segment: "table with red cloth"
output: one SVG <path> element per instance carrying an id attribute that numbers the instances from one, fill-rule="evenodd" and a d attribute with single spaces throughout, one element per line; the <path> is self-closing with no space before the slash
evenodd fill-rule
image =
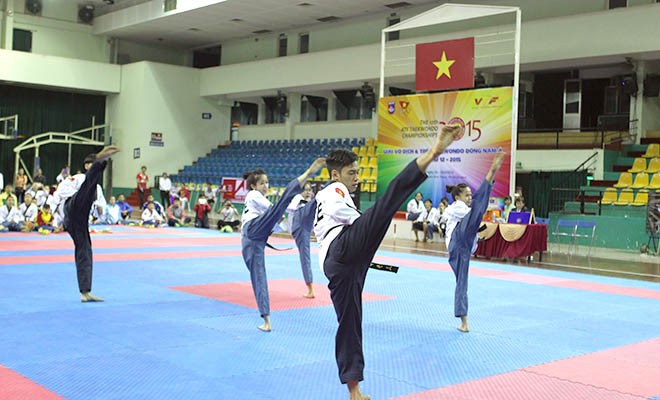
<path id="1" fill-rule="evenodd" d="M 540 255 L 547 250 L 547 225 L 543 224 L 501 224 L 485 222 L 487 228 L 479 236 L 484 239 L 479 241 L 477 249 L 475 253 L 476 256 L 492 258 L 516 258 L 529 257 L 538 251 Z"/>

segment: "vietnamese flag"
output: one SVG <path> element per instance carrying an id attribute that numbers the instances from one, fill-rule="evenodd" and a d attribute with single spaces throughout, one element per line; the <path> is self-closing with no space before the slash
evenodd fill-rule
<path id="1" fill-rule="evenodd" d="M 419 44 L 416 45 L 416 91 L 430 91 L 469 88 L 474 88 L 474 37 L 461 39 Z"/>

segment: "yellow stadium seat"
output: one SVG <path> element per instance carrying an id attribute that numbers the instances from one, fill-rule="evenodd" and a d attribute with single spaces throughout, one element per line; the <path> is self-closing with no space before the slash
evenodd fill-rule
<path id="1" fill-rule="evenodd" d="M 358 154 L 359 157 L 363 157 L 366 156 L 367 151 L 367 147 L 365 146 L 361 146 L 357 154 Z"/>
<path id="2" fill-rule="evenodd" d="M 366 141 L 366 146 L 374 146 L 375 144 L 375 139 L 373 138 L 367 138 Z"/>
<path id="3" fill-rule="evenodd" d="M 617 190 L 613 188 L 607 188 L 603 195 L 602 199 L 601 200 L 601 204 L 605 205 L 609 204 L 613 204 L 617 199 Z"/>
<path id="4" fill-rule="evenodd" d="M 370 171 L 370 172 L 367 179 L 368 179 L 374 182 L 374 183 L 376 182 L 378 177 L 377 170 L 378 169 L 372 168 Z"/>
<path id="5" fill-rule="evenodd" d="M 660 173 L 654 173 L 649 184 L 647 187 L 648 189 L 657 190 L 655 189 L 660 189 Z"/>
<path id="6" fill-rule="evenodd" d="M 378 166 L 378 161 L 377 157 L 371 157 L 369 160 L 368 167 L 371 168 L 377 168 Z"/>
<path id="7" fill-rule="evenodd" d="M 368 157 L 360 157 L 358 166 L 360 167 L 358 168 L 367 168 L 368 166 Z"/>
<path id="8" fill-rule="evenodd" d="M 629 172 L 633 173 L 637 173 L 645 171 L 647 167 L 646 160 L 645 158 L 641 158 L 637 157 L 639 158 L 635 158 L 633 165 L 628 171 Z"/>
<path id="9" fill-rule="evenodd" d="M 640 190 L 635 196 L 634 200 L 632 203 L 633 206 L 646 206 L 648 202 L 648 190 Z"/>
<path id="10" fill-rule="evenodd" d="M 330 178 L 329 172 L 327 168 L 322 168 L 320 174 L 318 178 L 325 181 L 329 180 Z"/>
<path id="11" fill-rule="evenodd" d="M 352 148 L 352 152 L 356 154 L 360 153 L 359 152 L 359 147 L 355 146 L 353 147 Z"/>
<path id="12" fill-rule="evenodd" d="M 620 174 L 618 182 L 616 184 L 612 185 L 617 188 L 626 188 L 631 186 L 633 182 L 632 181 L 632 174 L 627 172 L 624 172 Z"/>
<path id="13" fill-rule="evenodd" d="M 636 176 L 634 182 L 630 187 L 634 189 L 638 189 L 645 188 L 649 185 L 649 178 L 647 173 L 643 172 L 636 174 Z"/>
<path id="14" fill-rule="evenodd" d="M 660 156 L 660 144 L 656 143 L 653 143 L 649 144 L 644 155 L 642 155 L 642 157 L 647 158 L 651 158 Z"/>
<path id="15" fill-rule="evenodd" d="M 647 168 L 645 172 L 649 173 L 650 174 L 654 174 L 658 172 L 660 172 L 660 157 L 656 157 L 651 159 Z"/>
<path id="16" fill-rule="evenodd" d="M 623 188 L 621 192 L 619 195 L 618 200 L 613 204 L 618 205 L 628 205 L 632 203 L 633 201 L 633 190 L 628 188 L 624 189 Z"/>

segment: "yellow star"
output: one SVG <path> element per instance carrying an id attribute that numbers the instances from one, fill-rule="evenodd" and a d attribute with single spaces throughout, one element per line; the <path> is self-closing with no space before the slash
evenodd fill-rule
<path id="1" fill-rule="evenodd" d="M 445 51 L 443 51 L 440 61 L 436 61 L 432 63 L 438 68 L 436 80 L 445 75 L 451 79 L 450 67 L 455 63 L 455 60 L 447 60 Z"/>

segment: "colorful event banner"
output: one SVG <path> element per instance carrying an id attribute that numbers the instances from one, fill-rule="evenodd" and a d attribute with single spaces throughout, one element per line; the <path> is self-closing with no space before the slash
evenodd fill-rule
<path id="1" fill-rule="evenodd" d="M 246 195 L 249 191 L 247 187 L 247 181 L 241 178 L 223 177 L 220 189 L 223 195 L 222 197 L 223 201 L 228 199 L 236 203 L 243 203 Z"/>
<path id="2" fill-rule="evenodd" d="M 430 167 L 427 172 L 429 178 L 419 189 L 425 198 L 432 199 L 434 208 L 445 195 L 452 201 L 446 192 L 446 186 L 466 182 L 474 191 L 480 185 L 490 166 L 496 152 L 505 152 L 508 156 L 496 176 L 492 197 L 503 197 L 509 194 L 512 134 L 512 87 L 502 87 L 430 94 L 386 97 L 380 99 L 378 110 L 379 119 L 378 132 L 378 195 L 382 194 L 387 187 L 388 182 L 402 170 L 406 164 L 427 151 L 436 140 L 443 124 L 459 124 L 462 128 L 462 135 Z"/>

